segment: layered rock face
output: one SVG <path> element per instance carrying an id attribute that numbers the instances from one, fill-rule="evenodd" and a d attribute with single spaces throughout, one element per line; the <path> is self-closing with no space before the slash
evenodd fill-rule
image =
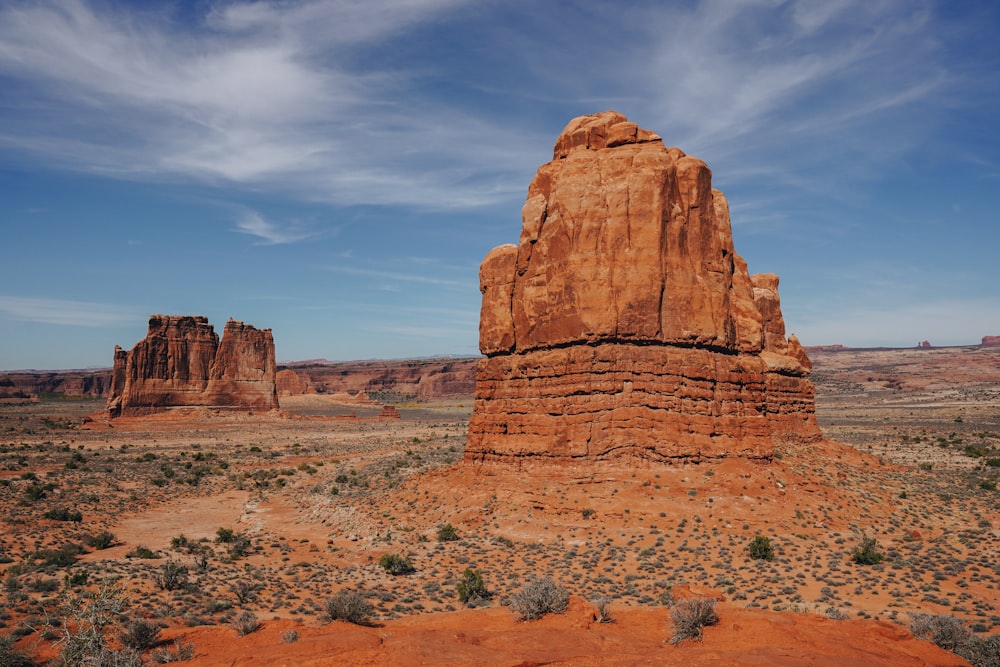
<path id="1" fill-rule="evenodd" d="M 541 167 L 529 187 L 519 244 L 495 247 L 481 263 L 480 349 L 485 356 L 479 363 L 466 460 L 481 461 L 542 457 L 573 459 L 646 458 L 650 459 L 769 458 L 781 441 L 819 439 L 808 357 L 796 338 L 786 338 L 775 275 L 750 276 L 745 261 L 734 252 L 727 201 L 711 184 L 711 173 L 704 163 L 662 143 L 658 135 L 641 129 L 614 111 L 573 119 L 557 140 L 552 161 Z"/>
<path id="2" fill-rule="evenodd" d="M 261 330 L 234 320 L 227 321 L 221 341 L 206 317 L 154 315 L 150 317 L 147 336 L 127 352 L 116 345 L 111 386 L 107 407 L 110 416 L 142 414 L 168 407 L 183 406 L 235 407 L 258 410 L 278 408 L 275 380 L 276 368 L 273 338 L 270 329 Z"/>

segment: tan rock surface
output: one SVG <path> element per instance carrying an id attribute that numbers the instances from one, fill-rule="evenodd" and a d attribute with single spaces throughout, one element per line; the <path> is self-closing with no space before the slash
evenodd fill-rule
<path id="1" fill-rule="evenodd" d="M 797 342 L 788 348 L 775 275 L 749 276 L 746 262 L 735 253 L 726 198 L 712 187 L 708 166 L 676 148 L 665 148 L 658 135 L 638 128 L 614 111 L 572 120 L 555 143 L 554 160 L 541 167 L 528 189 L 519 246 L 499 246 L 486 256 L 480 270 L 482 301 L 479 348 L 488 357 L 478 364 L 476 403 L 465 457 L 477 461 L 529 456 L 567 458 L 715 458 L 734 455 L 768 459 L 779 440 L 818 439 L 807 354 Z"/>

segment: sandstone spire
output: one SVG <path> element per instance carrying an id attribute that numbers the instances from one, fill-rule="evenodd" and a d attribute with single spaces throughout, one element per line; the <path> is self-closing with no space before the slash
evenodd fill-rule
<path id="1" fill-rule="evenodd" d="M 768 458 L 780 440 L 819 438 L 807 357 L 797 341 L 789 348 L 777 293 L 776 275 L 749 276 L 746 263 L 734 250 L 727 201 L 711 184 L 711 172 L 703 162 L 662 144 L 661 138 L 611 111 L 572 120 L 556 141 L 553 160 L 541 167 L 528 189 L 519 244 L 497 247 L 485 257 L 480 270 L 482 301 L 479 348 L 486 357 L 480 363 L 466 459 L 477 461 L 535 456 L 566 459 L 632 456 L 655 459 L 738 456 Z"/>

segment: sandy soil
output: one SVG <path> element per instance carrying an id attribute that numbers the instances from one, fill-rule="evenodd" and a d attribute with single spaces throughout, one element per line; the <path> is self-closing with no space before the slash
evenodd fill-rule
<path id="1" fill-rule="evenodd" d="M 785 448 L 772 464 L 650 466 L 638 461 L 587 470 L 540 467 L 516 471 L 460 463 L 471 400 L 400 406 L 401 421 L 377 421 L 378 407 L 336 404 L 321 396 L 282 398 L 282 413 L 257 415 L 217 410 L 179 410 L 141 419 L 81 421 L 101 407 L 96 401 L 52 401 L 0 408 L 0 501 L 4 509 L 0 545 L 5 594 L 0 633 L 16 636 L 20 649 L 42 657 L 56 654 L 66 600 L 114 581 L 135 615 L 162 624 L 164 639 L 193 645 L 193 664 L 963 664 L 962 660 L 908 634 L 910 612 L 955 615 L 981 635 L 1000 633 L 1000 536 L 996 482 L 1000 455 L 1000 351 L 954 349 L 814 354 L 819 416 L 826 434 L 853 447 L 828 442 L 808 449 Z M 574 595 L 568 613 L 520 623 L 505 604 L 510 595 L 538 576 L 551 576 Z M 670 602 L 695 594 L 719 597 L 720 624 L 705 630 L 704 641 L 671 646 Z M 341 588 L 357 592 L 374 606 L 373 627 L 325 620 L 324 603 Z M 467 608 L 456 598 L 456 585 L 465 568 L 479 569 L 493 596 L 478 608 Z M 851 558 L 863 534 L 877 539 L 882 563 L 858 566 Z M 409 557 L 416 572 L 394 577 L 377 564 L 384 553 Z M 756 534 L 771 538 L 777 556 L 771 561 L 750 559 L 746 546 Z M 616 623 L 596 623 L 591 598 L 610 599 Z M 244 612 L 255 614 L 262 627 L 241 638 L 233 627 Z M 164 587 L 167 566 L 186 568 L 183 585 Z M 103 530 L 114 536 L 109 548 L 89 546 Z M 438 541 L 443 524 L 454 526 L 458 540 Z M 81 512 L 80 520 L 59 520 L 61 509 Z"/>

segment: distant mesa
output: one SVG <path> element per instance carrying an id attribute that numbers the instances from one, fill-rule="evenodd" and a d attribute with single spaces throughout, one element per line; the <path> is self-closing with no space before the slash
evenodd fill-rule
<path id="1" fill-rule="evenodd" d="M 925 340 L 920 342 L 916 345 L 917 349 L 932 349 L 932 346 L 933 347 L 929 341 Z"/>
<path id="2" fill-rule="evenodd" d="M 147 336 L 128 351 L 116 346 L 107 410 L 111 417 L 145 414 L 172 407 L 191 406 L 228 407 L 267 411 L 278 408 L 274 343 L 270 329 L 257 329 L 250 325 L 230 319 L 225 326 L 221 343 L 212 325 L 202 316 L 151 315 Z"/>
<path id="3" fill-rule="evenodd" d="M 707 460 L 732 456 L 768 460 L 781 442 L 819 440 L 809 358 L 795 336 L 786 337 L 775 274 L 749 275 L 746 262 L 734 251 L 727 200 L 712 187 L 709 167 L 612 111 L 572 119 L 555 143 L 553 160 L 540 168 L 528 189 L 519 244 L 499 246 L 488 253 L 480 268 L 481 309 L 480 350 L 486 356 L 478 362 L 475 400 L 465 458 L 471 462 L 547 460 L 563 461 L 632 458 L 655 460 Z"/>
<path id="4" fill-rule="evenodd" d="M 805 346 L 804 349 L 808 354 L 823 352 L 831 352 L 846 351 L 852 349 L 847 346 L 840 344 L 834 344 L 830 345 Z"/>
<path id="5" fill-rule="evenodd" d="M 981 346 L 1000 346 L 1000 336 L 982 336 Z"/>
<path id="6" fill-rule="evenodd" d="M 276 372 L 275 380 L 277 392 L 279 396 L 291 396 L 312 394 L 316 394 L 316 389 L 311 380 L 307 375 L 297 373 L 293 370 L 287 368 Z"/>

